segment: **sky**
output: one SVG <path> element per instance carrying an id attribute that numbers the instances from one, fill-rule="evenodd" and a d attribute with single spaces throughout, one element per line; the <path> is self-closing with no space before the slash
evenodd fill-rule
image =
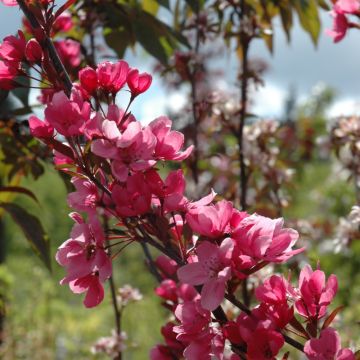
<path id="1" fill-rule="evenodd" d="M 270 55 L 261 40 L 253 42 L 249 57 L 264 59 L 269 66 L 265 79 L 266 86 L 262 88 L 255 94 L 253 112 L 261 116 L 277 117 L 282 115 L 284 101 L 290 87 L 294 87 L 300 99 L 305 98 L 310 92 L 312 87 L 319 83 L 324 83 L 336 89 L 338 95 L 335 104 L 328 112 L 332 116 L 355 113 L 360 114 L 360 74 L 359 70 L 360 58 L 360 51 L 355 50 L 360 42 L 360 31 L 356 30 L 350 31 L 349 35 L 341 42 L 336 44 L 324 33 L 325 29 L 331 27 L 332 19 L 328 13 L 322 12 L 322 30 L 317 49 L 312 43 L 308 35 L 296 24 L 292 31 L 292 39 L 289 45 L 279 23 L 275 27 L 275 44 L 274 55 Z M 184 101 L 184 95 L 180 92 L 171 94 L 167 94 L 161 83 L 160 79 L 155 78 L 152 87 L 137 106 L 141 109 L 137 114 L 147 122 L 166 111 L 167 105 L 174 109 L 180 108 Z M 16 32 L 20 25 L 20 13 L 17 7 L 10 7 L 0 6 L 0 38 Z M 146 61 L 136 59 L 136 64 L 131 64 L 139 67 L 141 71 L 151 70 L 151 65 Z M 233 74 L 235 70 L 235 64 L 228 60 L 224 53 L 224 68 L 228 69 L 228 74 Z"/>

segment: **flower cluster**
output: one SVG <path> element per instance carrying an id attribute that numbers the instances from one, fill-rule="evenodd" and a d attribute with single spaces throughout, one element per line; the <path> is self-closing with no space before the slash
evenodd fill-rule
<path id="1" fill-rule="evenodd" d="M 351 349 L 341 348 L 339 336 L 330 325 L 336 314 L 327 314 L 337 291 L 337 280 L 334 274 L 327 278 L 321 270 L 306 266 L 301 270 L 297 287 L 280 275 L 273 275 L 253 288 L 247 285 L 263 268 L 285 263 L 305 249 L 296 247 L 298 231 L 285 227 L 283 218 L 274 219 L 237 210 L 232 202 L 217 198 L 214 191 L 198 200 L 187 197 L 185 172 L 177 165 L 165 177 L 162 168 L 170 162 L 180 163 L 191 156 L 194 146 L 184 147 L 184 134 L 172 129 L 172 121 L 163 115 L 145 126 L 132 115 L 131 108 L 136 98 L 150 88 L 152 80 L 151 75 L 132 68 L 123 59 L 115 62 L 106 61 L 92 67 L 81 67 L 80 46 L 68 39 L 54 44 L 63 65 L 74 73 L 73 80 L 64 80 L 51 63 L 48 52 L 42 50 L 38 32 L 31 30 L 37 38 L 26 42 L 23 34 L 5 39 L 0 48 L 0 88 L 8 89 L 19 85 L 14 80 L 21 72 L 22 64 L 37 65 L 43 81 L 52 85 L 43 91 L 44 121 L 32 115 L 29 120 L 30 132 L 54 152 L 54 162 L 57 169 L 71 175 L 74 189 L 68 196 L 68 204 L 74 211 L 69 216 L 75 221 L 70 236 L 58 249 L 55 260 L 67 271 L 60 284 L 67 284 L 74 294 L 85 294 L 84 305 L 89 308 L 99 305 L 104 297 L 104 284 L 112 275 L 112 262 L 129 244 L 138 243 L 143 247 L 150 269 L 162 281 L 155 290 L 174 317 L 161 329 L 166 343 L 152 348 L 150 356 L 152 360 L 189 359 L 274 359 L 286 342 L 305 352 L 309 359 L 317 358 L 351 360 L 355 358 Z M 245 131 L 249 143 L 245 149 L 247 162 L 260 162 L 264 173 L 272 171 L 271 163 L 277 157 L 273 148 L 259 157 L 249 149 L 256 143 L 261 149 L 261 143 L 273 135 L 278 127 L 271 121 L 252 126 Z M 103 352 L 113 357 L 118 356 L 125 348 L 126 335 L 120 331 L 120 325 L 111 337 L 100 339 L 93 352 Z M 123 305 L 138 300 L 142 297 L 136 290 L 124 286 L 117 294 L 113 291 L 115 313 L 120 317 Z M 71 28 L 71 20 L 59 14 L 50 27 L 54 33 Z M 117 95 L 126 88 L 130 94 L 127 104 L 118 106 Z M 149 254 L 147 246 L 152 246 L 164 254 L 154 262 Z M 223 309 L 228 301 L 240 311 L 230 317 Z M 307 341 L 303 345 L 287 335 L 295 332 Z M 336 3 L 344 12 L 350 2 L 341 0 Z M 275 174 L 278 186 L 284 179 L 286 174 Z M 252 291 L 258 302 L 252 303 L 247 297 Z M 41 6 L 45 8 L 52 2 L 42 1 Z M 243 294 L 243 302 L 238 299 L 239 289 Z"/>
<path id="2" fill-rule="evenodd" d="M 239 315 L 233 314 L 233 319 L 225 323 L 219 322 L 203 303 L 204 296 L 217 295 L 202 291 L 200 297 L 195 287 L 184 284 L 177 284 L 171 278 L 163 280 L 156 292 L 161 298 L 165 300 L 164 305 L 174 313 L 177 322 L 168 322 L 162 329 L 165 345 L 158 345 L 152 349 L 150 355 L 153 360 L 159 359 L 164 360 L 172 359 L 174 355 L 182 353 L 185 359 L 211 359 L 212 355 L 217 359 L 228 358 L 239 359 L 238 354 L 247 349 L 247 355 L 249 359 L 274 359 L 285 344 L 284 331 L 292 329 L 307 340 L 304 347 L 304 351 L 308 359 L 355 359 L 353 352 L 347 348 L 341 348 L 340 338 L 337 332 L 329 326 L 331 315 L 323 321 L 328 309 L 337 291 L 337 279 L 333 274 L 325 282 L 325 273 L 318 269 L 313 271 L 310 266 L 305 266 L 301 271 L 298 286 L 294 287 L 288 280 L 278 275 L 273 275 L 267 279 L 255 289 L 255 295 L 259 303 L 251 310 L 243 306 Z M 183 269 L 194 270 L 194 279 L 198 273 L 196 267 L 191 264 L 181 267 L 177 272 L 181 281 Z M 219 274 L 217 278 L 206 279 L 207 285 L 210 281 L 219 283 Z M 215 263 L 213 254 L 208 263 Z M 301 319 L 307 324 L 306 328 L 301 324 Z M 227 296 L 228 300 L 233 301 L 232 296 Z M 204 264 L 203 271 L 209 271 Z M 217 289 L 214 285 L 212 290 L 216 293 Z M 202 247 L 202 256 L 206 255 Z M 228 348 L 229 342 L 233 346 Z M 205 282 L 201 279 L 199 283 Z M 319 326 L 321 320 L 323 325 Z"/>

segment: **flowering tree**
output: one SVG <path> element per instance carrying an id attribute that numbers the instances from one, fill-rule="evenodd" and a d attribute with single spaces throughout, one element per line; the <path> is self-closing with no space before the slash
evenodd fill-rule
<path id="1" fill-rule="evenodd" d="M 276 265 L 288 263 L 306 249 L 296 245 L 299 236 L 296 230 L 286 227 L 282 218 L 274 219 L 249 211 L 250 200 L 247 195 L 250 187 L 259 188 L 259 175 L 266 179 L 271 204 L 281 216 L 282 203 L 280 188 L 287 180 L 287 171 L 276 171 L 277 154 L 269 146 L 277 131 L 276 123 L 264 123 L 247 126 L 250 82 L 259 81 L 259 71 L 251 67 L 248 52 L 252 40 L 263 38 L 271 49 L 272 18 L 280 13 L 285 31 L 289 34 L 293 9 L 298 12 L 302 25 L 316 42 L 318 30 L 318 15 L 316 1 L 260 4 L 255 1 L 217 1 L 210 5 L 215 21 L 203 14 L 205 2 L 186 1 L 184 5 L 192 14 L 190 21 L 183 21 L 183 28 L 175 31 L 151 14 L 152 7 L 169 6 L 167 1 L 152 1 L 132 6 L 124 2 L 69 1 L 57 8 L 53 1 L 2 0 L 6 6 L 19 6 L 25 16 L 24 23 L 25 32 L 6 37 L 0 47 L 0 88 L 10 90 L 24 86 L 23 80 L 36 77 L 41 89 L 41 101 L 45 108 L 43 118 L 29 117 L 30 133 L 53 151 L 56 170 L 70 175 L 75 191 L 68 193 L 67 203 L 75 211 L 69 214 L 74 223 L 70 236 L 57 251 L 56 260 L 66 273 L 60 284 L 67 285 L 74 294 L 84 294 L 84 305 L 92 309 L 104 300 L 104 283 L 110 282 L 116 329 L 111 337 L 100 339 L 93 350 L 104 352 L 114 359 L 121 359 L 126 337 L 121 328 L 122 311 L 129 301 L 141 299 L 136 290 L 124 286 L 116 295 L 112 264 L 128 245 L 136 243 L 142 247 L 149 269 L 159 281 L 156 293 L 173 316 L 161 329 L 165 344 L 155 345 L 149 356 L 153 360 L 188 359 L 275 359 L 278 355 L 287 360 L 294 352 L 303 352 L 308 359 L 355 359 L 355 352 L 341 345 L 340 335 L 331 324 L 341 308 L 333 308 L 332 303 L 339 287 L 335 274 L 327 277 L 320 267 L 303 266 L 297 278 L 273 273 Z M 200 198 L 187 194 L 188 185 L 201 186 L 201 137 L 207 111 L 215 105 L 199 99 L 207 74 L 205 62 L 201 61 L 201 46 L 215 34 L 230 44 L 235 41 L 240 60 L 240 106 L 229 113 L 218 107 L 219 126 L 236 138 L 238 153 L 227 164 L 237 163 L 238 174 L 231 179 L 239 187 L 226 198 L 210 189 Z M 130 112 L 139 97 L 151 87 L 152 76 L 132 67 L 124 60 L 97 62 L 95 35 L 97 26 L 103 30 L 107 41 L 121 57 L 125 47 L 138 42 L 165 66 L 168 75 L 189 83 L 193 122 L 190 133 L 193 145 L 185 146 L 185 134 L 172 128 L 172 120 L 162 115 L 146 125 L 141 124 Z M 333 7 L 339 16 L 358 11 L 359 3 L 339 0 Z M 116 12 L 125 25 L 137 16 L 151 33 L 146 33 L 135 20 L 127 27 L 116 27 L 110 11 Z M 179 43 L 189 48 L 188 52 L 175 52 L 172 66 L 168 64 L 167 48 L 174 50 Z M 75 26 L 89 36 L 81 39 L 61 38 L 62 34 L 70 33 Z M 184 170 L 175 164 L 187 164 L 193 179 L 187 179 Z M 125 88 L 129 94 L 127 101 L 118 98 Z M 173 169 L 166 174 L 161 170 L 164 166 Z M 155 260 L 151 248 L 160 254 Z M 113 39 L 124 39 L 120 45 Z"/>

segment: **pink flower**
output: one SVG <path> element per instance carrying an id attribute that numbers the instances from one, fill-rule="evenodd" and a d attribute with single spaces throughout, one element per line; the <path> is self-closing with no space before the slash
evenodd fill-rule
<path id="1" fill-rule="evenodd" d="M 192 285 L 203 285 L 201 292 L 201 303 L 204 309 L 211 310 L 211 311 L 217 308 L 224 298 L 226 283 L 231 275 L 230 263 L 233 246 L 233 242 L 230 238 L 226 238 L 221 244 L 220 247 L 207 241 L 202 242 L 196 249 L 198 261 L 186 265 L 180 268 L 177 272 L 180 281 Z"/>
<path id="2" fill-rule="evenodd" d="M 334 6 L 334 10 L 338 13 L 344 13 L 353 14 L 357 12 L 359 10 L 360 6 L 360 1 L 358 0 L 338 0 Z"/>
<path id="3" fill-rule="evenodd" d="M 90 94 L 92 94 L 97 88 L 98 84 L 96 71 L 92 68 L 88 66 L 79 71 L 79 77 L 80 83 L 83 89 Z"/>
<path id="4" fill-rule="evenodd" d="M 160 160 L 183 160 L 187 158 L 191 153 L 193 149 L 193 146 L 188 147 L 185 151 L 181 152 L 180 150 L 184 143 L 184 135 L 177 131 L 171 131 L 172 121 L 166 117 L 163 116 L 156 119 L 149 124 L 149 126 L 152 132 L 156 137 L 157 140 L 154 157 Z"/>
<path id="5" fill-rule="evenodd" d="M 332 29 L 326 29 L 326 34 L 333 38 L 334 42 L 336 43 L 342 40 L 345 36 L 347 32 L 349 25 L 347 18 L 343 13 L 335 12 L 337 11 L 332 11 L 331 14 L 333 18 L 333 24 Z"/>
<path id="6" fill-rule="evenodd" d="M 35 137 L 40 138 L 44 138 L 53 137 L 54 129 L 46 120 L 42 121 L 35 116 L 31 116 L 29 119 L 29 125 L 31 134 Z"/>
<path id="7" fill-rule="evenodd" d="M 81 56 L 80 43 L 76 41 L 69 39 L 65 39 L 67 40 L 61 40 L 54 42 L 55 47 L 58 52 L 61 59 L 65 66 L 66 67 L 71 70 L 79 66 L 81 62 Z"/>
<path id="8" fill-rule="evenodd" d="M 112 270 L 111 261 L 104 248 L 104 235 L 100 223 L 96 218 L 92 217 L 88 224 L 83 222 L 77 223 L 74 226 L 71 233 L 71 238 L 62 244 L 57 251 L 56 258 L 57 262 L 67 270 L 67 275 L 61 280 L 61 284 L 69 283 L 70 289 L 75 293 L 79 293 L 88 292 L 84 302 L 85 306 L 89 307 L 97 305 L 103 299 L 103 289 L 101 283 L 111 276 Z"/>
<path id="9" fill-rule="evenodd" d="M 169 212 L 177 210 L 184 210 L 187 200 L 184 196 L 185 185 L 185 179 L 182 170 L 171 171 L 164 182 L 159 175 L 157 171 L 153 170 L 149 170 L 145 175 L 150 187 L 153 194 L 157 196 L 164 212 Z"/>
<path id="10" fill-rule="evenodd" d="M 155 347 L 151 349 L 150 354 L 150 360 L 172 360 L 174 359 L 172 350 L 168 347 L 163 345 L 156 345 Z"/>
<path id="11" fill-rule="evenodd" d="M 53 25 L 52 30 L 54 34 L 58 33 L 59 32 L 66 32 L 70 30 L 73 26 L 73 23 L 72 18 L 70 13 L 66 11 L 59 15 Z"/>
<path id="12" fill-rule="evenodd" d="M 15 88 L 17 84 L 15 80 L 14 81 L 15 78 L 18 74 L 18 69 L 12 65 L 4 62 L 0 60 L 0 89 L 9 90 Z"/>
<path id="13" fill-rule="evenodd" d="M 304 351 L 306 355 L 309 360 L 355 360 L 355 356 L 351 350 L 347 348 L 341 349 L 341 342 L 339 334 L 332 328 L 327 328 L 321 331 L 319 339 L 311 339 L 306 342 L 304 347 Z"/>
<path id="14" fill-rule="evenodd" d="M 71 181 L 75 185 L 76 191 L 68 194 L 67 200 L 70 207 L 76 210 L 81 211 L 94 211 L 99 202 L 99 196 L 97 188 L 95 184 L 87 179 L 83 178 L 73 177 Z"/>
<path id="15" fill-rule="evenodd" d="M 125 131 L 121 134 L 115 121 L 104 120 L 102 124 L 102 131 L 104 135 L 104 139 L 95 140 L 92 144 L 92 151 L 99 156 L 112 159 L 111 169 L 113 174 L 119 181 L 123 182 L 127 179 L 129 174 L 148 169 L 157 163 L 153 158 L 153 153 L 156 143 L 156 139 L 148 127 L 142 128 L 140 123 L 136 121 L 130 123 Z"/>
<path id="16" fill-rule="evenodd" d="M 327 307 L 332 301 L 336 294 L 338 286 L 336 275 L 330 275 L 330 276 L 325 284 L 325 272 L 318 270 L 313 271 L 309 265 L 306 265 L 302 270 L 300 274 L 299 283 L 300 299 L 294 303 L 299 314 L 307 318 L 319 319 L 325 315 Z"/>
<path id="17" fill-rule="evenodd" d="M 55 94 L 45 110 L 45 115 L 46 121 L 51 125 L 61 134 L 65 136 L 70 136 L 82 134 L 85 126 L 85 122 L 90 118 L 90 105 L 88 102 L 84 102 L 77 98 L 76 101 L 68 99 L 64 92 L 59 92 Z"/>
<path id="18" fill-rule="evenodd" d="M 207 329 L 211 320 L 211 312 L 201 307 L 199 296 L 195 300 L 191 301 L 187 301 L 176 306 L 175 314 L 176 318 L 180 321 L 181 325 L 174 327 L 174 331 L 178 334 L 177 339 L 179 340 L 188 339 L 190 336 L 194 338 L 198 337 L 201 333 L 203 331 Z"/>
<path id="19" fill-rule="evenodd" d="M 36 63 L 41 61 L 43 53 L 40 45 L 36 39 L 30 39 L 27 43 L 26 45 L 25 52 L 26 59 L 31 63 Z"/>
<path id="20" fill-rule="evenodd" d="M 101 87 L 106 91 L 110 93 L 115 94 L 125 85 L 129 69 L 128 63 L 122 60 L 118 61 L 119 62 L 114 63 L 107 61 L 99 64 L 96 71 L 99 85 Z"/>
<path id="21" fill-rule="evenodd" d="M 303 251 L 304 249 L 291 250 L 298 238 L 298 232 L 289 228 L 282 228 L 284 222 L 282 218 L 276 219 L 275 220 L 255 214 L 244 218 L 240 223 L 236 230 L 232 235 L 232 237 L 235 241 L 236 245 L 244 255 L 248 255 L 254 259 L 280 263 L 286 261 L 291 257 Z"/>
<path id="22" fill-rule="evenodd" d="M 127 181 L 125 186 L 115 185 L 112 192 L 112 199 L 116 206 L 116 210 L 119 215 L 124 217 L 141 215 L 149 211 L 151 202 L 151 193 L 142 173 L 136 173 L 129 177 Z"/>
<path id="23" fill-rule="evenodd" d="M 273 275 L 268 279 L 264 281 L 263 285 L 258 286 L 255 291 L 256 298 L 260 301 L 269 304 L 275 305 L 281 303 L 287 303 L 288 293 L 289 295 L 289 289 L 292 286 L 281 276 Z"/>
<path id="24" fill-rule="evenodd" d="M 90 274 L 72 281 L 69 284 L 70 289 L 76 294 L 87 292 L 83 302 L 86 307 L 89 308 L 94 307 L 101 303 L 104 297 L 104 290 L 102 285 L 97 274 Z"/>
<path id="25" fill-rule="evenodd" d="M 137 69 L 134 69 L 130 70 L 127 76 L 127 83 L 130 89 L 133 98 L 146 91 L 150 86 L 152 81 L 152 77 L 151 75 L 147 73 L 143 73 L 139 74 L 139 72 Z"/>
<path id="26" fill-rule="evenodd" d="M 9 36 L 5 37 L 2 44 L 0 44 L 0 58 L 7 61 L 18 63 L 24 59 L 25 55 L 25 51 L 26 41 L 23 32 L 19 30 L 18 33 L 19 37 L 13 36 Z"/>
<path id="27" fill-rule="evenodd" d="M 271 359 L 274 360 L 279 351 L 284 345 L 284 339 L 282 335 L 276 331 L 268 329 L 263 328 L 259 328 L 253 333 L 251 338 L 247 342 L 247 354 L 249 359 L 263 360 L 267 360 Z"/>
<path id="28" fill-rule="evenodd" d="M 17 0 L 1 0 L 2 3 L 7 6 L 16 6 L 18 5 Z"/>
<path id="29" fill-rule="evenodd" d="M 164 279 L 160 284 L 155 290 L 155 293 L 160 297 L 166 300 L 169 300 L 175 303 L 178 299 L 177 290 L 177 286 L 175 281 L 170 279 Z"/>
<path id="30" fill-rule="evenodd" d="M 186 220 L 189 225 L 195 233 L 211 238 L 217 238 L 222 236 L 229 231 L 230 231 L 229 224 L 232 215 L 233 207 L 232 203 L 224 200 L 222 200 L 215 205 L 199 206 L 194 208 L 190 208 L 186 216 Z"/>

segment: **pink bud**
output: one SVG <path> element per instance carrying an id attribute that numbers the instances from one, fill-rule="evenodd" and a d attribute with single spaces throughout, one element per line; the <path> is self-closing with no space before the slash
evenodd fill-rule
<path id="1" fill-rule="evenodd" d="M 86 90 L 89 94 L 93 93 L 96 89 L 98 84 L 97 75 L 95 70 L 88 66 L 87 66 L 79 72 L 79 77 L 82 88 Z"/>
<path id="2" fill-rule="evenodd" d="M 35 116 L 31 116 L 29 119 L 29 125 L 31 133 L 34 137 L 41 138 L 48 138 L 53 136 L 54 128 L 49 124 L 45 121 L 42 121 Z"/>
<path id="3" fill-rule="evenodd" d="M 25 52 L 26 59 L 31 63 L 33 63 L 40 62 L 42 58 L 42 50 L 40 45 L 36 39 L 32 39 L 28 41 L 26 45 Z"/>
<path id="4" fill-rule="evenodd" d="M 128 74 L 127 78 L 127 82 L 130 89 L 133 97 L 137 96 L 142 93 L 146 91 L 150 86 L 152 82 L 152 77 L 151 75 L 147 73 L 143 73 L 139 74 L 139 71 L 136 69 L 132 69 Z"/>

